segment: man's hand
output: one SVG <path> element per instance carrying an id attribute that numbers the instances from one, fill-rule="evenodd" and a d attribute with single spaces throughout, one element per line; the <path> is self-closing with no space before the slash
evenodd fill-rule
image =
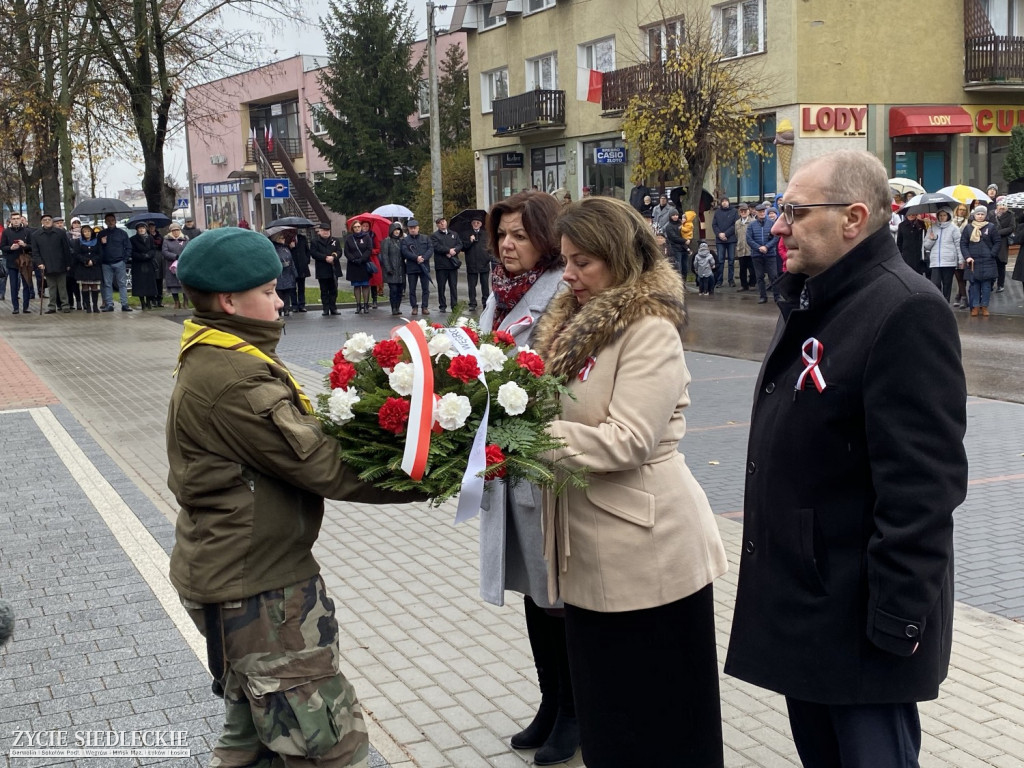
<path id="1" fill-rule="evenodd" d="M 37 267 L 37 268 L 41 273 L 44 272 L 45 272 L 45 265 L 43 264 L 39 264 Z"/>
<path id="2" fill-rule="evenodd" d="M 334 254 L 329 254 L 325 259 L 326 263 L 330 264 L 333 263 L 334 259 Z"/>
<path id="3" fill-rule="evenodd" d="M 449 249 L 449 256 L 453 257 L 456 255 L 456 251 L 454 248 L 450 248 L 452 249 Z"/>
<path id="4" fill-rule="evenodd" d="M 724 241 L 728 238 L 724 232 L 723 233 L 719 233 L 719 238 Z"/>
<path id="5" fill-rule="evenodd" d="M 762 253 L 765 254 L 767 253 L 767 247 L 765 246 L 760 246 L 758 250 Z"/>
<path id="6" fill-rule="evenodd" d="M 425 260 L 424 259 L 422 256 L 418 256 L 416 261 L 418 262 L 416 263 L 421 263 Z"/>

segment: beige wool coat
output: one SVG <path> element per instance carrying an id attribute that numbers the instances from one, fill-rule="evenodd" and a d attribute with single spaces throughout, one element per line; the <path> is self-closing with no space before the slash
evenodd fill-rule
<path id="1" fill-rule="evenodd" d="M 594 611 L 617 612 L 659 607 L 695 593 L 727 571 L 726 557 L 710 505 L 678 449 L 684 434 L 689 380 L 680 333 L 685 322 L 680 276 L 665 262 L 660 262 L 635 282 L 606 290 L 579 308 L 571 292 L 554 300 L 538 329 L 534 341 L 552 373 L 569 375 L 569 388 L 575 399 L 563 398 L 563 414 L 550 430 L 567 442 L 557 455 L 570 467 L 590 470 L 587 489 L 570 489 L 557 498 L 546 493 L 544 509 L 544 549 L 547 562 L 549 598 Z"/>

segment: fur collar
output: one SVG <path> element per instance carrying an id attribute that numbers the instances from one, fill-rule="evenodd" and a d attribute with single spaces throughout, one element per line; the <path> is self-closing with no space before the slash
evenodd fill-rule
<path id="1" fill-rule="evenodd" d="M 659 260 L 653 269 L 641 274 L 636 281 L 607 289 L 580 307 L 571 291 L 553 299 L 538 325 L 534 341 L 537 352 L 545 359 L 547 371 L 555 375 L 574 376 L 584 367 L 587 357 L 614 343 L 630 325 L 648 317 L 665 318 L 681 330 L 686 322 L 682 282 L 679 274 L 667 260 Z"/>

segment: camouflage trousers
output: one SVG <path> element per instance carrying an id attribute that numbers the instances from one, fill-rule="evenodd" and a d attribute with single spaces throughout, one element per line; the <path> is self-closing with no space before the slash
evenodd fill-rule
<path id="1" fill-rule="evenodd" d="M 368 756 L 368 737 L 355 690 L 339 670 L 338 628 L 333 604 L 319 575 L 307 581 L 221 606 L 225 663 L 224 694 L 226 714 L 224 729 L 215 748 L 211 768 L 293 768 L 316 766 L 323 768 L 366 768 Z M 203 610 L 183 600 L 193 621 L 205 636 L 207 631 Z"/>

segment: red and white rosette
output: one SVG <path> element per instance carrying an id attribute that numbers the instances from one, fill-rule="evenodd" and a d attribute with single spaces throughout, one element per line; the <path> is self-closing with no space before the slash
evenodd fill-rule
<path id="1" fill-rule="evenodd" d="M 812 381 L 820 394 L 827 386 L 819 365 L 823 357 L 824 346 L 817 338 L 811 337 L 802 344 L 802 357 L 805 367 L 798 378 L 795 389 L 800 391 L 805 388 L 808 376 Z"/>
<path id="2" fill-rule="evenodd" d="M 429 450 L 431 429 L 433 425 L 434 391 L 433 370 L 424 331 L 418 323 L 410 322 L 394 331 L 394 335 L 404 341 L 409 351 L 414 372 L 409 418 L 404 452 L 401 467 L 412 479 L 418 481 L 422 479 L 426 466 Z"/>

